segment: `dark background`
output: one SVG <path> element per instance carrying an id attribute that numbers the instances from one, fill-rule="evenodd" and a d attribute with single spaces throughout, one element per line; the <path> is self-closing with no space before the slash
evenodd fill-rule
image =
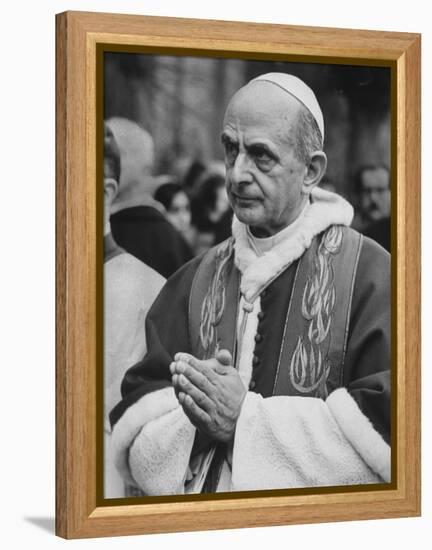
<path id="1" fill-rule="evenodd" d="M 384 164 L 390 167 L 390 68 L 287 62 L 251 61 L 213 58 L 164 56 L 145 54 L 105 53 L 105 117 L 122 116 L 136 121 L 149 131 L 154 138 L 156 154 L 155 175 L 164 174 L 181 175 L 193 159 L 206 163 L 222 159 L 220 135 L 224 110 L 233 93 L 252 78 L 260 74 L 278 71 L 291 73 L 303 79 L 314 91 L 322 108 L 325 122 L 325 151 L 328 157 L 327 176 L 340 194 L 351 198 L 355 171 L 363 164 Z"/>

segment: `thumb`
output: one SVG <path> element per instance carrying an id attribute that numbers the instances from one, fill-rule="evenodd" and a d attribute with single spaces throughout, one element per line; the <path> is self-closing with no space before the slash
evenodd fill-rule
<path id="1" fill-rule="evenodd" d="M 216 358 L 218 362 L 225 366 L 232 366 L 233 364 L 233 359 L 231 354 L 228 350 L 224 349 L 217 351 L 216 356 Z"/>

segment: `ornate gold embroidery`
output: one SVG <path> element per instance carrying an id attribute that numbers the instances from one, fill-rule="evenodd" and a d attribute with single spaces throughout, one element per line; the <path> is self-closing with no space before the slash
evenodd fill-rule
<path id="1" fill-rule="evenodd" d="M 233 247 L 233 239 L 230 239 L 219 246 L 216 252 L 214 273 L 208 290 L 202 304 L 201 312 L 200 335 L 201 344 L 205 352 L 205 358 L 214 357 L 218 349 L 217 331 L 216 328 L 220 321 L 225 307 L 225 293 L 227 282 L 228 267 L 229 265 L 228 261 L 232 253 Z"/>
<path id="2" fill-rule="evenodd" d="M 324 235 L 320 244 L 314 260 L 313 273 L 306 283 L 302 299 L 302 315 L 309 322 L 307 331 L 299 337 L 290 364 L 290 379 L 294 388 L 301 393 L 314 393 L 317 397 L 326 398 L 327 394 L 326 383 L 330 370 L 331 365 L 327 357 L 329 346 L 330 330 L 336 298 L 336 290 L 334 285 L 333 256 L 339 253 L 342 245 L 342 227 L 333 225 Z"/>

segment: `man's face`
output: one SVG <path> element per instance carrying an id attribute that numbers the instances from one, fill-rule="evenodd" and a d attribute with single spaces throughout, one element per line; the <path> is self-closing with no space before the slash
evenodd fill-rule
<path id="1" fill-rule="evenodd" d="M 389 217 L 391 204 L 391 195 L 389 185 L 389 172 L 384 168 L 376 168 L 365 170 L 362 174 L 362 187 L 360 200 L 361 204 L 361 208 L 366 218 L 370 221 L 377 221 L 383 218 Z"/>
<path id="2" fill-rule="evenodd" d="M 300 108 L 299 102 L 284 91 L 269 83 L 263 82 L 255 82 L 240 90 L 231 101 L 226 112 L 223 125 L 222 140 L 225 149 L 226 183 L 229 201 L 238 219 L 252 228 L 256 236 L 262 237 L 272 235 L 296 220 L 307 198 L 302 192 L 303 184 L 307 169 L 304 163 L 296 158 L 293 146 L 296 133 L 298 113 Z"/>
<path id="3" fill-rule="evenodd" d="M 191 221 L 190 202 L 188 196 L 182 190 L 174 196 L 172 200 L 171 205 L 167 212 L 167 217 L 177 230 L 181 232 L 185 232 L 189 230 Z"/>

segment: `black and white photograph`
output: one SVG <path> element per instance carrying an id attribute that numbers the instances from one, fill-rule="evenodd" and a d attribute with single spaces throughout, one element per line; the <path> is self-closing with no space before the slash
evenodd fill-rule
<path id="1" fill-rule="evenodd" d="M 389 67 L 238 58 L 106 51 L 103 58 L 103 201 L 103 337 L 104 499 L 298 489 L 359 486 L 382 487 L 392 482 L 391 319 L 391 221 L 392 133 L 391 71 Z"/>

